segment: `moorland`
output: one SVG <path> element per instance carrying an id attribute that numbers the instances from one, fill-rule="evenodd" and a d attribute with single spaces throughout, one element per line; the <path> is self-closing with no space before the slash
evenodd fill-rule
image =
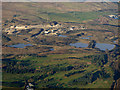
<path id="1" fill-rule="evenodd" d="M 15 3 L 7 3 L 3 2 L 2 5 L 2 79 L 3 89 L 24 89 L 27 85 L 31 83 L 36 88 L 118 88 L 120 83 L 119 84 L 120 79 L 119 75 L 120 71 L 119 52 L 119 37 L 118 28 L 119 30 L 118 21 L 119 17 L 118 12 L 118 3 L 106 2 L 102 3 L 102 2 L 95 3 L 91 2 L 69 3 L 65 3 L 61 2 L 57 3 L 52 2 L 50 3 L 35 3 L 29 2 Z"/>

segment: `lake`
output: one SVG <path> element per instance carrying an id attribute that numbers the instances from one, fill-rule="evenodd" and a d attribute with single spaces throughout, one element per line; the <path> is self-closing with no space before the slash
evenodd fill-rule
<path id="1" fill-rule="evenodd" d="M 91 39 L 89 38 L 94 36 L 88 36 L 86 37 L 81 37 L 81 39 Z"/>
<path id="2" fill-rule="evenodd" d="M 68 37 L 65 35 L 57 35 L 60 37 Z"/>
<path id="3" fill-rule="evenodd" d="M 111 50 L 116 46 L 113 44 L 100 43 L 96 43 L 96 47 L 100 49 L 100 50 L 104 50 L 105 52 L 106 49 Z M 88 47 L 88 44 L 79 42 L 80 43 L 71 43 L 70 46 L 75 46 L 77 48 L 81 47 L 82 48 Z"/>
<path id="4" fill-rule="evenodd" d="M 106 49 L 111 50 L 116 46 L 112 44 L 100 43 L 96 43 L 96 47 L 100 49 L 100 50 L 104 50 L 105 52 Z"/>
<path id="5" fill-rule="evenodd" d="M 8 45 L 8 47 L 12 47 L 19 48 L 23 48 L 27 46 L 34 46 L 31 44 L 17 44 L 15 45 Z"/>

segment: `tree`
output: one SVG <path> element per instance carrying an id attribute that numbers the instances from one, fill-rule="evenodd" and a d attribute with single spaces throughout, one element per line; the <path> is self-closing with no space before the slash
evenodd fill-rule
<path id="1" fill-rule="evenodd" d="M 96 42 L 95 40 L 91 40 L 88 45 L 88 48 L 95 48 Z"/>

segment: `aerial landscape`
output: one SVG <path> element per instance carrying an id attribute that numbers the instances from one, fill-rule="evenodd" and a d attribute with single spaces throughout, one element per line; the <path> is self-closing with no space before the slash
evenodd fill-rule
<path id="1" fill-rule="evenodd" d="M 2 5 L 2 88 L 5 90 L 11 89 L 16 90 L 22 89 L 25 90 L 32 90 L 42 88 L 109 88 L 113 89 L 114 88 L 120 88 L 120 56 L 119 49 L 120 51 L 119 28 L 118 21 L 120 16 L 119 13 L 119 2 L 18 2 L 3 2 Z"/>

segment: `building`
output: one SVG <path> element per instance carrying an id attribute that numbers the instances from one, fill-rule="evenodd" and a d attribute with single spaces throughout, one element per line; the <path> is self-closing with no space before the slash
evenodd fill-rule
<path id="1" fill-rule="evenodd" d="M 43 32 L 46 34 L 47 34 L 50 32 L 48 31 Z"/>

